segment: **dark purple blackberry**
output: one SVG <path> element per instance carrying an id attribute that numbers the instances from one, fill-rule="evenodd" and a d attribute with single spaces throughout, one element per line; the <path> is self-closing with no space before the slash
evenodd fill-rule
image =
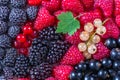
<path id="1" fill-rule="evenodd" d="M 6 6 L 0 6 L 0 19 L 2 20 L 6 20 L 7 19 L 9 15 L 9 11 L 10 11 L 8 7 Z"/>
<path id="2" fill-rule="evenodd" d="M 24 0 L 10 0 L 11 6 L 17 8 L 25 7 L 26 6 L 26 2 L 28 1 Z"/>
<path id="3" fill-rule="evenodd" d="M 43 61 L 44 61 L 45 58 L 46 60 L 46 57 L 48 50 L 47 46 L 41 43 L 42 42 L 39 38 L 35 38 L 32 43 L 32 45 L 29 50 L 29 58 L 31 65 L 38 65 Z"/>
<path id="4" fill-rule="evenodd" d="M 4 65 L 10 67 L 14 67 L 16 58 L 17 55 L 15 54 L 6 54 L 6 55 L 3 61 Z"/>
<path id="5" fill-rule="evenodd" d="M 8 26 L 6 22 L 0 20 L 0 35 L 6 33 L 6 32 L 8 28 Z"/>
<path id="6" fill-rule="evenodd" d="M 9 1 L 10 0 L 0 0 L 0 5 L 6 5 Z"/>
<path id="7" fill-rule="evenodd" d="M 27 13 L 29 20 L 34 20 L 36 17 L 38 9 L 37 6 L 31 6 L 27 8 Z"/>
<path id="8" fill-rule="evenodd" d="M 9 18 L 9 20 L 12 25 L 20 25 L 26 22 L 27 19 L 26 14 L 26 13 L 23 9 L 13 8 L 10 13 Z"/>
<path id="9" fill-rule="evenodd" d="M 68 49 L 69 48 L 69 44 L 65 41 L 59 40 L 55 41 L 50 42 L 48 55 L 47 56 L 47 61 L 50 63 L 55 63 L 59 61 L 61 59 Z"/>
<path id="10" fill-rule="evenodd" d="M 63 39 L 63 35 L 55 32 L 56 31 L 56 27 L 48 27 L 46 28 L 41 31 L 40 30 L 39 37 L 44 40 L 50 40 L 48 41 L 55 40 L 59 40 Z"/>
<path id="11" fill-rule="evenodd" d="M 4 67 L 3 70 L 4 74 L 6 79 L 9 80 L 13 79 L 14 75 L 14 71 L 13 68 L 9 67 Z"/>
<path id="12" fill-rule="evenodd" d="M 6 49 L 6 54 L 17 54 L 17 49 L 11 47 L 11 48 Z"/>
<path id="13" fill-rule="evenodd" d="M 3 74 L 3 67 L 4 67 L 1 61 L 0 64 L 0 75 Z"/>
<path id="14" fill-rule="evenodd" d="M 5 49 L 0 47 L 0 59 L 1 61 L 4 57 L 6 52 L 5 53 Z"/>
<path id="15" fill-rule="evenodd" d="M 41 63 L 41 64 L 37 66 L 32 68 L 30 71 L 30 76 L 31 80 L 46 80 L 44 79 L 48 77 L 51 76 L 52 68 L 52 66 L 47 63 Z"/>
<path id="16" fill-rule="evenodd" d="M 15 68 L 14 66 L 15 70 L 14 69 L 15 72 L 15 76 L 19 78 L 23 78 L 28 76 L 29 65 L 29 61 L 28 57 L 25 56 L 21 54 L 17 56 L 19 57 L 16 58 Z"/>
<path id="17" fill-rule="evenodd" d="M 11 38 L 15 38 L 20 32 L 20 26 L 11 26 L 8 30 L 8 34 Z"/>
<path id="18" fill-rule="evenodd" d="M 3 48 L 11 47 L 11 38 L 7 36 L 9 35 L 4 34 L 2 35 L 0 35 L 0 47 L 5 47 Z"/>

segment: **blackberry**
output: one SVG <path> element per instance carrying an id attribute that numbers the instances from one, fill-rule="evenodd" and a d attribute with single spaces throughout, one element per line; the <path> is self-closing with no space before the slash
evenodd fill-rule
<path id="1" fill-rule="evenodd" d="M 4 58 L 5 54 L 5 50 L 4 49 L 0 47 L 0 60 L 2 60 Z"/>
<path id="2" fill-rule="evenodd" d="M 6 54 L 6 55 L 3 61 L 4 65 L 10 67 L 14 67 L 16 58 L 16 54 Z"/>
<path id="3" fill-rule="evenodd" d="M 28 76 L 29 65 L 29 61 L 28 57 L 25 56 L 21 54 L 17 56 L 19 57 L 16 58 L 15 68 L 14 66 L 15 70 L 14 69 L 15 72 L 15 76 L 19 78 L 23 78 Z"/>
<path id="4" fill-rule="evenodd" d="M 3 74 L 3 65 L 1 61 L 0 64 L 0 75 Z"/>
<path id="5" fill-rule="evenodd" d="M 9 11 L 10 11 L 8 7 L 6 6 L 0 6 L 0 19 L 2 20 L 6 20 L 7 19 L 9 15 Z"/>
<path id="6" fill-rule="evenodd" d="M 50 43 L 49 50 L 47 57 L 47 61 L 50 63 L 55 63 L 59 61 L 63 56 L 65 54 L 69 47 L 69 45 L 66 41 L 58 40 L 57 41 L 53 41 Z"/>
<path id="7" fill-rule="evenodd" d="M 0 5 L 6 5 L 9 1 L 10 0 L 0 0 Z"/>
<path id="8" fill-rule="evenodd" d="M 30 70 L 30 74 L 31 80 L 45 80 L 45 78 L 49 77 L 51 74 L 52 70 L 52 66 L 47 63 L 41 63 L 41 64 L 35 67 L 34 67 Z"/>
<path id="9" fill-rule="evenodd" d="M 0 35 L 4 33 L 6 33 L 8 26 L 6 22 L 2 21 L 0 21 Z"/>
<path id="10" fill-rule="evenodd" d="M 6 54 L 17 54 L 17 49 L 11 47 L 11 48 L 6 49 Z"/>
<path id="11" fill-rule="evenodd" d="M 20 25 L 26 22 L 27 18 L 26 16 L 26 12 L 24 10 L 16 8 L 13 8 L 10 13 L 9 17 L 9 21 L 14 25 L 17 24 L 15 25 Z"/>
<path id="12" fill-rule="evenodd" d="M 3 70 L 5 77 L 7 80 L 12 79 L 13 79 L 14 73 L 14 72 L 13 68 L 9 67 L 4 67 Z"/>
<path id="13" fill-rule="evenodd" d="M 27 6 L 26 5 L 26 0 L 10 0 L 10 2 L 12 6 L 12 7 L 19 8 Z"/>
<path id="14" fill-rule="evenodd" d="M 8 35 L 12 38 L 14 38 L 19 34 L 20 30 L 20 26 L 11 26 L 8 30 Z"/>
<path id="15" fill-rule="evenodd" d="M 53 40 L 59 40 L 63 39 L 63 35 L 55 32 L 56 31 L 56 27 L 48 27 L 39 32 L 39 36 L 40 38 L 45 40 L 45 39 L 50 41 Z"/>
<path id="16" fill-rule="evenodd" d="M 29 50 L 29 57 L 31 65 L 36 65 L 40 64 L 43 60 L 44 58 L 45 60 L 48 50 L 48 48 L 44 45 L 40 42 L 42 42 L 39 38 L 35 38 L 32 43 L 32 45 Z"/>
<path id="17" fill-rule="evenodd" d="M 2 35 L 0 35 L 0 47 L 5 47 L 3 48 L 11 47 L 11 38 L 7 36 L 9 35 L 4 34 Z"/>
<path id="18" fill-rule="evenodd" d="M 27 13 L 28 17 L 30 20 L 34 20 L 36 17 L 38 9 L 37 6 L 31 6 L 27 8 Z"/>

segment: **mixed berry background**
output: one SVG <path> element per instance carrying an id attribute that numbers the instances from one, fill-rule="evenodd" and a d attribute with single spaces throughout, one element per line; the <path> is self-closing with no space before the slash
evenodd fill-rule
<path id="1" fill-rule="evenodd" d="M 120 80 L 120 0 L 0 0 L 0 80 Z"/>

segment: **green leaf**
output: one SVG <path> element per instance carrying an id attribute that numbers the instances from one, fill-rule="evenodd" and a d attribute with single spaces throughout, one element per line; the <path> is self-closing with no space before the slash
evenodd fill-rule
<path id="1" fill-rule="evenodd" d="M 63 33 L 64 34 L 68 33 L 69 35 L 73 35 L 77 30 L 78 29 L 80 28 L 80 24 L 78 20 L 75 18 L 74 17 L 72 13 L 70 12 L 66 12 L 61 14 L 57 17 L 59 21 L 58 24 L 56 32 L 59 33 Z"/>

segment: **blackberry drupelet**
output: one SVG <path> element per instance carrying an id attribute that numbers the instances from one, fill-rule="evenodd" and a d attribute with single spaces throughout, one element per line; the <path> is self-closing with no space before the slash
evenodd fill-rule
<path id="1" fill-rule="evenodd" d="M 8 26 L 6 22 L 0 20 L 0 35 L 6 33 L 6 32 L 8 28 Z"/>
<path id="2" fill-rule="evenodd" d="M 0 0 L 0 5 L 6 5 L 9 1 L 10 0 Z"/>
<path id="3" fill-rule="evenodd" d="M 13 8 L 10 13 L 9 17 L 9 21 L 10 21 L 12 25 L 21 25 L 26 22 L 27 18 L 26 13 L 23 9 L 15 8 Z"/>
<path id="4" fill-rule="evenodd" d="M 17 56 L 17 54 L 6 54 L 5 58 L 3 60 L 4 65 L 8 67 L 14 67 L 16 58 Z"/>
<path id="5" fill-rule="evenodd" d="M 43 60 L 44 62 L 44 60 L 46 57 L 48 50 L 47 46 L 41 43 L 42 42 L 41 39 L 37 38 L 35 38 L 32 43 L 32 45 L 29 50 L 29 58 L 31 65 L 39 65 Z"/>
<path id="6" fill-rule="evenodd" d="M 11 26 L 8 30 L 8 35 L 12 38 L 14 39 L 20 32 L 20 26 Z"/>
<path id="7" fill-rule="evenodd" d="M 10 2 L 12 6 L 13 7 L 17 8 L 21 8 L 22 6 L 22 8 L 26 6 L 26 2 L 28 1 L 24 0 L 10 0 Z"/>
<path id="8" fill-rule="evenodd" d="M 5 53 L 5 49 L 0 47 L 0 59 L 1 61 L 4 57 L 6 52 Z"/>
<path id="9" fill-rule="evenodd" d="M 16 58 L 15 68 L 14 66 L 15 70 L 14 69 L 15 72 L 15 76 L 19 78 L 23 78 L 28 76 L 29 65 L 29 61 L 28 57 L 25 56 L 21 54 L 17 56 L 19 57 Z"/>
<path id="10" fill-rule="evenodd" d="M 3 65 L 1 61 L 0 64 L 0 75 L 3 74 Z"/>
<path id="11" fill-rule="evenodd" d="M 5 47 L 3 48 L 11 47 L 11 38 L 7 36 L 9 35 L 4 34 L 2 35 L 0 35 L 0 47 Z"/>
<path id="12" fill-rule="evenodd" d="M 4 67 L 3 70 L 4 74 L 6 79 L 9 80 L 13 79 L 14 75 L 14 71 L 13 68 L 9 67 Z"/>
<path id="13" fill-rule="evenodd" d="M 9 19 L 8 18 L 10 9 L 9 11 L 9 8 L 6 6 L 0 6 L 0 19 L 3 20 Z"/>
<path id="14" fill-rule="evenodd" d="M 45 40 L 45 39 L 50 41 L 53 40 L 59 40 L 63 39 L 63 35 L 55 32 L 56 31 L 56 27 L 48 27 L 39 32 L 39 37 L 44 40 Z"/>
<path id="15" fill-rule="evenodd" d="M 50 63 L 55 63 L 59 61 L 64 55 L 68 49 L 69 48 L 69 44 L 65 41 L 60 40 L 57 40 L 50 42 L 49 51 L 47 57 L 47 61 Z"/>
<path id="16" fill-rule="evenodd" d="M 30 74 L 31 80 L 45 80 L 45 78 L 47 78 L 51 76 L 52 68 L 52 66 L 50 64 L 46 63 L 41 63 L 41 64 L 35 67 L 34 67 L 30 70 Z"/>
<path id="17" fill-rule="evenodd" d="M 27 13 L 29 20 L 34 20 L 36 18 L 38 9 L 37 6 L 31 6 L 27 8 Z"/>
<path id="18" fill-rule="evenodd" d="M 6 49 L 6 54 L 17 54 L 17 49 L 11 47 L 11 48 Z"/>

